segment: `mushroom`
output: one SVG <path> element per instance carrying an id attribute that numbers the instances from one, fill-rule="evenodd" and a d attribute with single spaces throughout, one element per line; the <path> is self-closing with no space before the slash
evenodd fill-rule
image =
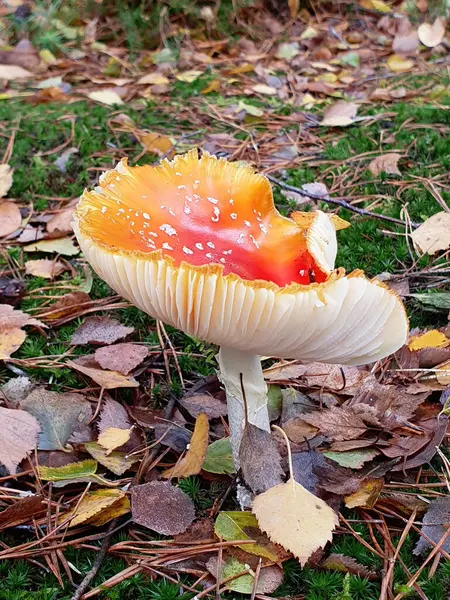
<path id="1" fill-rule="evenodd" d="M 218 159 L 204 152 L 200 159 L 196 150 L 156 166 L 129 167 L 124 159 L 114 169 L 103 174 L 97 187 L 83 194 L 74 213 L 74 230 L 85 256 L 95 270 L 114 290 L 150 315 L 192 336 L 221 346 L 218 355 L 220 376 L 226 390 L 231 441 L 236 464 L 244 422 L 243 384 L 245 388 L 248 422 L 270 432 L 267 404 L 267 389 L 261 366 L 261 355 L 351 365 L 361 365 L 376 361 L 394 352 L 406 342 L 408 331 L 408 319 L 402 303 L 395 293 L 378 280 L 368 280 L 360 269 L 347 275 L 343 269 L 333 270 L 337 247 L 334 220 L 322 212 L 293 213 L 290 218 L 284 217 L 275 209 L 270 182 L 249 166 Z"/>

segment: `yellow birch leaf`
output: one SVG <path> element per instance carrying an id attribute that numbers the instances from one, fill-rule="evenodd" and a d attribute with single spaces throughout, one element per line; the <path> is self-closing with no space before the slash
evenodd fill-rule
<path id="1" fill-rule="evenodd" d="M 88 492 L 73 510 L 61 516 L 60 522 L 70 519 L 69 527 L 73 527 L 89 521 L 101 513 L 112 507 L 116 502 L 120 501 L 125 497 L 125 493 L 119 489 L 100 489 L 93 492 Z"/>
<path id="2" fill-rule="evenodd" d="M 5 331 L 0 331 L 0 360 L 6 360 L 10 358 L 11 354 L 18 350 L 25 340 L 26 338 L 26 333 L 18 327 L 14 327 L 16 328 L 8 329 Z"/>
<path id="3" fill-rule="evenodd" d="M 260 529 L 266 533 L 273 542 L 277 543 L 294 554 L 303 566 L 314 552 L 332 539 L 332 532 L 339 522 L 336 513 L 321 499 L 315 496 L 292 478 L 285 483 L 278 484 L 265 492 L 256 496 L 253 502 L 252 512 L 256 515 Z"/>
<path id="4" fill-rule="evenodd" d="M 86 451 L 96 460 L 102 465 L 117 475 L 121 475 L 131 468 L 133 464 L 139 460 L 139 456 L 131 456 L 126 454 L 125 452 L 115 451 L 109 453 L 99 444 L 95 442 L 86 442 L 84 445 Z"/>
<path id="5" fill-rule="evenodd" d="M 128 442 L 131 436 L 132 428 L 127 429 L 123 429 L 114 427 L 107 427 L 104 431 L 100 433 L 98 439 L 98 443 L 105 449 L 108 456 L 112 451 Z"/>
<path id="6" fill-rule="evenodd" d="M 387 65 L 392 72 L 397 73 L 405 72 L 409 71 L 413 68 L 415 63 L 412 59 L 409 59 L 397 54 L 392 54 L 387 60 Z"/>
<path id="7" fill-rule="evenodd" d="M 104 509 L 99 513 L 89 519 L 84 523 L 96 526 L 101 526 L 106 523 L 114 519 L 127 513 L 131 511 L 131 505 L 128 498 L 125 494 L 124 496 L 115 501 L 113 504 Z"/>
<path id="8" fill-rule="evenodd" d="M 173 149 L 175 141 L 168 137 L 155 132 L 151 132 L 149 133 L 141 133 L 137 134 L 138 139 L 148 152 L 156 154 L 159 156 L 162 156 L 169 152 Z"/>
<path id="9" fill-rule="evenodd" d="M 295 211 L 289 217 L 294 220 L 296 224 L 305 229 L 308 229 L 311 225 L 316 215 L 316 213 L 312 211 L 309 212 Z M 331 214 L 329 217 L 332 222 L 334 226 L 336 231 L 342 230 L 348 228 L 352 224 L 335 214 Z"/>
<path id="10" fill-rule="evenodd" d="M 188 450 L 185 456 L 174 467 L 163 472 L 163 477 L 168 478 L 176 477 L 181 478 L 200 473 L 205 458 L 208 446 L 208 441 L 209 425 L 207 415 L 202 413 L 197 416 L 194 430 Z"/>
<path id="11" fill-rule="evenodd" d="M 387 13 L 391 12 L 391 7 L 382 0 L 361 0 L 360 3 L 361 6 L 369 10 L 375 10 L 382 13 Z"/>
<path id="12" fill-rule="evenodd" d="M 431 347 L 438 348 L 442 348 L 448 346 L 450 343 L 450 339 L 443 333 L 437 330 L 431 330 L 423 334 L 415 337 L 409 342 L 408 346 L 409 350 L 413 351 L 417 351 L 422 349 Z"/>
<path id="13" fill-rule="evenodd" d="M 358 490 L 345 497 L 345 504 L 348 508 L 363 507 L 370 508 L 374 506 L 383 487 L 384 483 L 383 479 L 367 479 Z"/>

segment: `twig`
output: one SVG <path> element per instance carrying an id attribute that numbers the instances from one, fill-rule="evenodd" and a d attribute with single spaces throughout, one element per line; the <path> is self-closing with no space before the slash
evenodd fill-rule
<path id="1" fill-rule="evenodd" d="M 273 183 L 281 188 L 315 200 L 323 201 L 323 202 L 337 205 L 347 209 L 358 214 L 375 218 L 404 226 L 406 225 L 405 221 L 378 213 L 373 212 L 354 206 L 341 197 L 332 198 L 327 195 L 314 194 L 297 187 L 285 183 L 267 174 L 265 176 Z M 419 227 L 420 224 L 411 222 L 411 225 L 416 228 Z"/>
<path id="2" fill-rule="evenodd" d="M 93 580 L 96 576 L 105 558 L 110 546 L 117 519 L 113 519 L 109 525 L 107 533 L 104 538 L 99 552 L 96 557 L 92 567 L 85 576 L 72 597 L 71 600 L 80 600 Z"/>

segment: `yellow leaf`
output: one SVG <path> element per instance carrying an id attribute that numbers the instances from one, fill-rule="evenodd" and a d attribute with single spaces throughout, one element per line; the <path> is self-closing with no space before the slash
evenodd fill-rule
<path id="1" fill-rule="evenodd" d="M 410 71 L 414 66 L 414 61 L 410 59 L 404 57 L 397 54 L 392 54 L 387 60 L 387 65 L 392 72 L 398 73 Z"/>
<path id="2" fill-rule="evenodd" d="M 95 442 L 88 442 L 84 444 L 84 446 L 87 452 L 102 465 L 117 475 L 121 475 L 131 468 L 133 464 L 139 460 L 139 456 L 131 456 L 126 454 L 125 452 L 115 451 L 107 453 L 104 448 Z"/>
<path id="3" fill-rule="evenodd" d="M 108 456 L 112 451 L 128 442 L 131 436 L 132 428 L 127 429 L 123 429 L 114 427 L 109 427 L 99 434 L 98 443 L 105 449 Z"/>
<path id="4" fill-rule="evenodd" d="M 199 473 L 203 464 L 206 454 L 208 446 L 208 441 L 209 425 L 207 415 L 201 412 L 197 417 L 194 430 L 188 450 L 185 456 L 174 467 L 163 472 L 163 477 L 167 478 L 178 477 L 178 478 L 185 477 Z"/>
<path id="5" fill-rule="evenodd" d="M 142 85 L 146 84 L 151 85 L 165 85 L 169 84 L 169 80 L 166 76 L 161 73 L 157 72 L 153 72 L 147 74 L 140 78 L 137 82 L 138 85 Z"/>
<path id="6" fill-rule="evenodd" d="M 203 89 L 201 93 L 205 95 L 206 94 L 219 91 L 221 86 L 221 82 L 219 79 L 215 79 L 210 82 L 208 86 L 204 89 Z"/>
<path id="7" fill-rule="evenodd" d="M 375 10 L 379 12 L 386 13 L 392 12 L 391 11 L 391 7 L 382 0 L 361 0 L 360 3 L 361 6 L 369 10 Z"/>
<path id="8" fill-rule="evenodd" d="M 314 552 L 319 548 L 324 547 L 326 543 L 332 539 L 332 532 L 338 523 L 337 514 L 322 500 L 315 496 L 291 478 L 286 483 L 282 483 L 255 497 L 251 511 L 256 515 L 260 529 L 268 534 L 269 538 L 294 554 L 303 566 Z"/>
<path id="9" fill-rule="evenodd" d="M 121 105 L 125 103 L 123 101 L 117 93 L 111 90 L 104 90 L 95 91 L 88 93 L 87 97 L 94 101 L 99 102 L 108 106 Z"/>
<path id="10" fill-rule="evenodd" d="M 312 39 L 316 36 L 318 35 L 318 31 L 313 27 L 309 26 L 304 30 L 300 36 L 301 41 L 302 40 L 308 40 Z"/>
<path id="11" fill-rule="evenodd" d="M 89 521 L 101 513 L 103 517 L 103 513 L 114 506 L 118 502 L 123 500 L 125 493 L 119 489 L 108 489 L 106 488 L 87 493 L 82 499 L 80 503 L 71 511 L 61 516 L 60 521 L 65 521 L 69 518 L 70 519 L 69 527 L 73 527 Z M 109 518 L 115 518 L 113 516 Z"/>
<path id="12" fill-rule="evenodd" d="M 415 336 L 408 344 L 409 350 L 413 351 L 417 351 L 422 349 L 431 347 L 438 348 L 442 348 L 448 346 L 450 343 L 450 339 L 448 339 L 446 335 L 437 330 L 431 330 L 419 336 Z"/>
<path id="13" fill-rule="evenodd" d="M 294 211 L 289 217 L 294 220 L 300 227 L 304 229 L 308 229 L 311 225 L 316 215 L 316 213 L 312 211 L 308 212 Z M 336 231 L 342 230 L 348 228 L 352 224 L 336 215 L 337 214 L 328 215 L 334 226 Z"/>
<path id="14" fill-rule="evenodd" d="M 438 17 L 433 24 L 423 23 L 419 26 L 418 31 L 418 36 L 421 43 L 428 47 L 432 48 L 442 43 L 445 37 L 446 31 L 446 24 L 443 18 Z"/>
<path id="15" fill-rule="evenodd" d="M 26 340 L 26 335 L 25 331 L 24 331 L 17 327 L 18 328 L 9 329 L 6 331 L 0 331 L 0 360 L 6 360 L 10 358 L 11 354 L 15 352 L 22 344 Z"/>
<path id="16" fill-rule="evenodd" d="M 29 252 L 39 252 L 56 253 L 68 256 L 73 256 L 79 254 L 80 250 L 74 244 L 70 238 L 61 238 L 57 239 L 47 239 L 32 243 L 24 247 L 24 251 Z"/>
<path id="17" fill-rule="evenodd" d="M 382 479 L 367 479 L 363 484 L 360 489 L 345 497 L 345 503 L 348 508 L 362 507 L 366 507 L 370 508 L 374 506 L 383 487 L 384 483 Z"/>
<path id="18" fill-rule="evenodd" d="M 291 19 L 295 19 L 298 13 L 300 4 L 300 0 L 288 0 L 288 4 L 290 12 Z"/>
<path id="19" fill-rule="evenodd" d="M 118 499 L 111 505 L 86 521 L 85 523 L 96 526 L 101 526 L 106 523 L 118 517 L 130 512 L 131 508 L 130 502 L 127 496 L 124 495 L 123 497 Z"/>
<path id="20" fill-rule="evenodd" d="M 156 154 L 160 156 L 164 155 L 172 150 L 174 146 L 174 141 L 170 138 L 164 135 L 154 132 L 150 132 L 148 133 L 138 133 L 137 136 L 141 144 L 145 147 L 148 152 Z"/>
<path id="21" fill-rule="evenodd" d="M 0 237 L 6 236 L 11 234 L 18 230 L 21 224 L 22 220 L 21 213 L 19 207 L 13 202 L 8 201 L 4 201 L 0 203 Z"/>
<path id="22" fill-rule="evenodd" d="M 175 78 L 179 81 L 187 83 L 191 83 L 193 82 L 199 77 L 203 74 L 203 71 L 197 70 L 187 70 L 189 71 L 182 72 L 175 75 Z"/>
<path id="23" fill-rule="evenodd" d="M 243 74 L 251 72 L 253 72 L 255 68 L 252 64 L 248 63 L 244 63 L 240 65 L 227 71 L 228 74 L 231 75 Z"/>
<path id="24" fill-rule="evenodd" d="M 125 376 L 116 371 L 109 370 L 105 370 L 93 365 L 97 364 L 88 356 L 78 357 L 77 362 L 68 360 L 66 364 L 72 368 L 88 376 L 100 386 L 105 389 L 113 389 L 127 387 L 139 387 L 139 383 L 135 379 L 130 376 Z"/>

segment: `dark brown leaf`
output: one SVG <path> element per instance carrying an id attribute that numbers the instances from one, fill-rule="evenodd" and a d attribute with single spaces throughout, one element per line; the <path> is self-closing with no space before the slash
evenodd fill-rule
<path id="1" fill-rule="evenodd" d="M 449 495 L 431 500 L 427 511 L 423 518 L 422 533 L 436 544 L 437 544 L 448 529 L 450 521 L 450 496 Z M 432 546 L 422 536 L 417 543 L 413 552 L 416 556 L 422 554 Z M 450 552 L 450 537 L 448 537 L 441 547 L 444 551 Z"/>
<path id="2" fill-rule="evenodd" d="M 79 326 L 72 336 L 71 345 L 97 344 L 111 344 L 133 333 L 135 327 L 128 327 L 121 325 L 118 320 L 105 317 L 94 316 L 86 319 L 83 324 Z"/>
<path id="3" fill-rule="evenodd" d="M 29 496 L 18 500 L 0 513 L 0 531 L 12 527 L 25 523 L 46 511 L 47 507 L 42 496 Z"/>
<path id="4" fill-rule="evenodd" d="M 333 570 L 353 574 L 363 578 L 376 579 L 377 577 L 376 573 L 367 569 L 366 567 L 358 563 L 354 558 L 340 554 L 332 553 L 321 563 L 320 567 L 329 570 Z"/>
<path id="5" fill-rule="evenodd" d="M 283 481 L 284 472 L 281 467 L 281 459 L 274 441 L 269 433 L 249 423 L 245 427 L 241 443 L 239 453 L 240 465 L 245 481 L 255 494 L 263 492 L 277 485 Z"/>
<path id="6" fill-rule="evenodd" d="M 321 433 L 336 441 L 351 440 L 359 437 L 367 431 L 367 424 L 376 425 L 377 421 L 372 412 L 367 410 L 370 407 L 362 405 L 357 405 L 350 407 L 344 406 L 332 407 L 332 408 L 307 414 L 302 417 L 304 421 L 318 428 Z"/>
<path id="7" fill-rule="evenodd" d="M 197 395 L 186 396 L 179 400 L 180 404 L 194 417 L 197 417 L 200 413 L 204 413 L 211 419 L 218 418 L 227 415 L 227 407 L 226 403 L 214 397 L 207 394 L 195 394 Z"/>
<path id="8" fill-rule="evenodd" d="M 192 500 L 181 490 L 168 482 L 155 481 L 150 483 L 135 486 L 131 488 L 132 517 L 134 522 L 163 535 L 173 535 L 185 532 L 195 518 L 195 509 Z"/>
<path id="9" fill-rule="evenodd" d="M 322 454 L 314 450 L 310 451 L 294 453 L 292 454 L 293 474 L 295 480 L 309 491 L 315 495 L 318 495 L 318 486 L 319 480 L 315 472 L 316 469 L 328 465 Z"/>
<path id="10" fill-rule="evenodd" d="M 140 364 L 148 355 L 148 350 L 147 346 L 130 343 L 121 343 L 110 346 L 106 346 L 96 350 L 94 356 L 96 361 L 102 368 L 116 371 L 124 375 L 126 375 Z"/>

